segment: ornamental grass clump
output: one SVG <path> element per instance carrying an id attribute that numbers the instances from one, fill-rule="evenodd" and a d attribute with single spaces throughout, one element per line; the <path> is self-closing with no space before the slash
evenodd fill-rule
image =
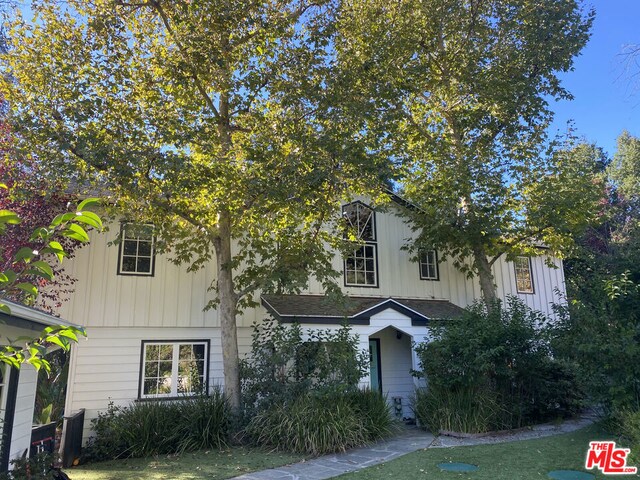
<path id="1" fill-rule="evenodd" d="M 429 389 L 417 389 L 413 404 L 414 412 L 419 422 L 433 432 L 447 431 L 452 432 L 478 433 L 509 428 L 502 421 L 504 410 L 499 403 L 494 392 L 486 388 L 467 388 L 445 389 L 432 385 Z"/>
<path id="2" fill-rule="evenodd" d="M 246 430 L 249 436 L 259 445 L 270 446 L 282 451 L 318 455 L 340 451 L 365 444 L 367 440 L 367 432 L 364 424 L 358 416 L 353 406 L 345 396 L 337 396 L 331 399 L 309 395 L 302 395 L 289 404 L 274 405 L 258 413 L 250 422 Z"/>
<path id="3" fill-rule="evenodd" d="M 221 391 L 216 388 L 211 394 L 175 400 L 160 400 L 137 402 L 125 407 L 117 406 L 111 403 L 106 412 L 101 412 L 92 422 L 93 435 L 85 452 L 86 459 L 92 461 L 180 453 L 208 448 L 221 448 L 225 446 L 230 433 L 231 417 L 227 403 Z"/>
<path id="4" fill-rule="evenodd" d="M 348 399 L 365 430 L 367 442 L 384 439 L 397 432 L 399 425 L 391 414 L 387 398 L 379 392 L 368 389 L 360 389 L 348 395 Z"/>

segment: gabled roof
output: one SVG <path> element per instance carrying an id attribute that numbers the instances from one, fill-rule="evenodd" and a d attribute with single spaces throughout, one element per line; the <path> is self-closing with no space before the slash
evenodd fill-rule
<path id="1" fill-rule="evenodd" d="M 413 325 L 425 325 L 432 319 L 452 318 L 460 316 L 464 309 L 444 300 L 436 300 L 350 296 L 345 298 L 343 302 L 332 302 L 328 297 L 321 295 L 262 295 L 262 305 L 278 319 L 284 322 L 289 322 L 321 324 L 339 324 L 346 320 L 352 325 L 368 325 L 372 316 L 387 309 L 392 309 L 411 318 Z"/>

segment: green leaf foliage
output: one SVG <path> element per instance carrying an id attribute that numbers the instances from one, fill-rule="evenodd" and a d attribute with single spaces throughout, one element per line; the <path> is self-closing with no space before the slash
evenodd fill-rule
<path id="1" fill-rule="evenodd" d="M 22 282 L 15 285 L 15 288 L 19 289 L 25 292 L 30 295 L 35 296 L 37 295 L 37 289 L 33 284 L 25 282 Z"/>
<path id="2" fill-rule="evenodd" d="M 429 391 L 418 396 L 417 410 L 425 416 L 420 420 L 431 426 L 438 426 L 437 430 L 462 428 L 466 431 L 475 433 L 508 428 L 516 428 L 574 414 L 581 407 L 582 393 L 576 381 L 575 371 L 566 363 L 556 359 L 549 340 L 549 319 L 541 313 L 530 309 L 521 300 L 510 296 L 505 305 L 489 310 L 484 302 L 473 305 L 459 318 L 444 320 L 432 327 L 433 341 L 417 345 L 416 350 L 422 371 L 416 373 L 427 378 Z"/>
<path id="3" fill-rule="evenodd" d="M 535 247 L 542 244 L 550 248 L 549 254 L 561 256 L 572 244 L 572 233 L 579 231 L 593 218 L 602 189 L 593 180 L 591 159 L 573 153 L 577 146 L 548 143 L 545 132 L 553 117 L 548 99 L 571 99 L 571 94 L 561 86 L 559 75 L 572 69 L 573 61 L 587 42 L 594 15 L 593 11 L 583 11 L 576 0 L 492 0 L 480 2 L 463 2 L 456 0 L 411 0 L 407 1 L 361 0 L 345 2 L 345 14 L 342 21 L 343 36 L 336 46 L 340 58 L 357 79 L 353 91 L 359 110 L 369 116 L 371 142 L 386 144 L 404 171 L 399 183 L 402 194 L 418 208 L 411 211 L 418 239 L 408 246 L 411 251 L 436 248 L 445 260 L 449 256 L 457 268 L 471 275 L 478 275 L 485 300 L 494 301 L 496 293 L 490 267 L 499 256 L 539 255 L 543 252 Z"/>
<path id="4" fill-rule="evenodd" d="M 8 118 L 18 143 L 62 177 L 71 177 L 109 191 L 115 212 L 139 223 L 154 223 L 158 251 L 171 250 L 173 260 L 195 271 L 216 260 L 217 270 L 209 307 L 220 307 L 225 386 L 235 408 L 240 404 L 235 316 L 244 307 L 256 304 L 256 291 L 300 291 L 312 275 L 329 291 L 338 290 L 331 261 L 334 252 L 342 247 L 340 200 L 362 193 L 380 197 L 380 185 L 392 166 L 361 139 L 364 123 L 344 106 L 351 103 L 351 86 L 339 72 L 334 46 L 339 1 L 194 2 L 127 2 L 70 0 L 62 9 L 56 0 L 45 0 L 32 6 L 33 20 L 17 14 L 9 26 L 13 45 L 0 58 L 1 66 L 13 79 L 0 82 L 0 91 L 10 108 Z M 70 226 L 63 234 L 79 241 L 87 240 L 79 229 Z M 63 216 L 54 222 L 72 221 Z"/>
<path id="5" fill-rule="evenodd" d="M 578 238 L 579 249 L 565 264 L 568 304 L 558 307 L 560 320 L 556 333 L 557 351 L 564 359 L 574 364 L 580 380 L 592 403 L 610 414 L 618 410 L 640 411 L 640 314 L 640 206 L 638 156 L 640 143 L 638 138 L 624 132 L 618 137 L 618 147 L 610 164 L 601 166 L 602 176 L 607 183 L 607 196 L 601 205 L 601 213 L 596 223 Z"/>
<path id="6" fill-rule="evenodd" d="M 273 404 L 285 404 L 299 396 L 312 392 L 316 394 L 345 393 L 357 389 L 358 383 L 365 373 L 368 359 L 364 353 L 358 353 L 358 339 L 347 325 L 334 332 L 322 329 L 303 331 L 299 324 L 284 325 L 271 318 L 253 326 L 251 354 L 241 362 L 241 373 L 244 405 L 248 416 L 257 410 L 262 410 Z"/>
<path id="7" fill-rule="evenodd" d="M 0 224 L 19 224 L 20 222 L 19 216 L 10 211 L 6 210 L 0 210 Z"/>
<path id="8" fill-rule="evenodd" d="M 230 410 L 222 391 L 216 389 L 210 395 L 191 398 L 185 398 L 168 402 L 137 402 L 125 407 L 115 406 L 112 402 L 106 411 L 99 413 L 97 418 L 92 420 L 92 429 L 94 433 L 90 440 L 85 453 L 87 459 L 94 461 L 168 454 L 179 454 L 199 450 L 224 448 L 228 444 L 231 422 Z"/>
<path id="9" fill-rule="evenodd" d="M 54 270 L 48 262 L 47 254 L 53 254 L 61 262 L 66 255 L 63 246 L 56 238 L 65 237 L 84 242 L 90 241 L 86 231 L 75 222 L 79 221 L 101 231 L 102 223 L 99 217 L 91 212 L 82 211 L 82 207 L 88 206 L 92 203 L 84 201 L 78 206 L 77 213 L 62 214 L 56 217 L 49 228 L 38 227 L 31 236 L 31 241 L 43 243 L 40 251 L 29 247 L 22 247 L 15 254 L 13 260 L 14 269 L 0 270 L 0 295 L 4 296 L 8 294 L 21 293 L 23 298 L 32 302 L 38 294 L 37 282 L 54 280 Z M 77 342 L 79 335 L 86 335 L 82 328 L 66 326 L 46 327 L 39 337 L 34 338 L 18 339 L 8 345 L 3 345 L 0 349 L 0 361 L 18 369 L 22 363 L 28 363 L 38 370 L 42 369 L 49 374 L 50 366 L 45 356 L 49 347 L 54 346 L 68 351 L 72 342 Z M 0 301 L 0 314 L 11 315 L 10 307 Z M 4 223 L 15 224 L 19 221 L 11 220 Z M 0 235 L 8 233 L 5 231 L 0 231 Z"/>

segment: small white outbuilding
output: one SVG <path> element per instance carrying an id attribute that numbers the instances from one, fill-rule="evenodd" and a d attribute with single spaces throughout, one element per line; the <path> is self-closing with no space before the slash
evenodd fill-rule
<path id="1" fill-rule="evenodd" d="M 0 473 L 9 470 L 11 460 L 21 457 L 26 451 L 28 456 L 31 440 L 31 433 L 33 421 L 38 373 L 34 367 L 29 364 L 23 364 L 20 369 L 14 368 L 6 363 L 0 362 Z M 2 298 L 1 302 L 10 308 L 11 314 L 0 312 L 0 345 L 13 344 L 16 340 L 25 337 L 33 338 L 38 337 L 46 326 L 63 325 L 70 326 L 68 322 L 39 310 L 6 300 Z"/>

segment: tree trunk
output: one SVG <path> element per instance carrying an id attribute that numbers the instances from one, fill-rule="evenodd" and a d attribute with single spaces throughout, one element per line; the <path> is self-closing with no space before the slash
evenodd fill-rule
<path id="1" fill-rule="evenodd" d="M 237 309 L 237 295 L 234 289 L 233 274 L 231 264 L 232 260 L 231 245 L 231 224 L 228 212 L 221 212 L 218 224 L 219 234 L 215 242 L 217 269 L 217 282 L 219 302 L 218 312 L 221 328 L 221 342 L 223 359 L 224 381 L 224 392 L 233 411 L 239 410 L 241 400 L 239 362 L 236 319 Z"/>
<path id="2" fill-rule="evenodd" d="M 489 309 L 493 308 L 497 302 L 497 291 L 490 264 L 483 247 L 476 247 L 474 250 L 474 265 L 477 271 L 481 290 L 484 301 Z"/>

